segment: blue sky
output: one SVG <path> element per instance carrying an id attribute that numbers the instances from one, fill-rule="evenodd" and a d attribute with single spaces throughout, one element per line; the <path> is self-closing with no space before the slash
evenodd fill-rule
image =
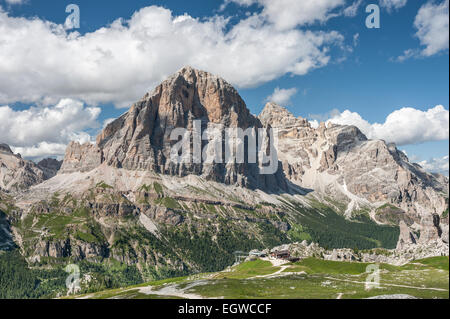
<path id="1" fill-rule="evenodd" d="M 253 82 L 245 82 L 245 68 L 239 77 L 222 75 L 237 87 L 252 113 L 258 114 L 276 88 L 293 90 L 295 94 L 278 100 L 295 115 L 313 119 L 330 120 L 337 114 L 349 110 L 371 124 L 376 123 L 383 124 L 391 113 L 407 107 L 423 112 L 424 118 L 430 109 L 442 104 L 444 111 L 438 112 L 439 116 L 447 112 L 447 132 L 443 137 L 418 139 L 412 134 L 410 140 L 406 137 L 391 137 L 397 141 L 406 141 L 399 147 L 417 162 L 427 160 L 430 165 L 433 158 L 440 159 L 448 155 L 449 64 L 448 49 L 448 35 L 444 35 L 445 28 L 422 37 L 426 39 L 437 36 L 447 37 L 447 44 L 435 50 L 430 54 L 423 54 L 428 45 L 417 35 L 418 29 L 414 24 L 422 7 L 426 5 L 445 6 L 445 1 L 422 1 L 384 0 L 385 3 L 405 3 L 395 8 L 381 7 L 381 29 L 368 29 L 365 25 L 366 16 L 365 9 L 369 3 L 379 3 L 375 0 L 360 2 L 355 16 L 346 16 L 341 11 L 359 1 L 334 0 L 342 5 L 333 5 L 333 0 L 320 0 L 330 7 L 326 18 L 319 14 L 316 20 L 307 23 L 301 21 L 280 32 L 293 31 L 325 33 L 338 32 L 326 47 L 328 62 L 303 72 L 287 72 L 286 68 L 274 69 L 267 80 L 258 80 L 259 73 L 251 67 Z M 67 16 L 65 9 L 68 4 L 75 3 L 81 8 L 81 28 L 77 30 L 81 37 L 107 27 L 119 17 L 129 21 L 134 13 L 145 7 L 154 5 L 171 10 L 173 17 L 188 14 L 202 23 L 209 17 L 217 16 L 231 19 L 222 27 L 225 33 L 252 15 L 263 15 L 267 9 L 263 0 L 258 4 L 244 5 L 258 0 L 235 0 L 222 10 L 223 0 L 194 1 L 180 1 L 176 0 L 158 1 L 133 0 L 127 1 L 95 1 L 27 0 L 20 4 L 8 4 L 6 0 L 0 0 L 0 5 L 6 13 L 10 22 L 20 17 L 63 25 Z M 88 118 L 83 121 L 91 124 L 74 126 L 72 134 L 65 132 L 67 138 L 85 132 L 92 136 L 96 134 L 105 120 L 116 117 L 126 111 L 124 107 L 138 95 L 142 96 L 158 82 L 152 78 L 147 87 L 132 88 L 137 92 L 122 97 L 98 98 L 88 89 L 91 98 L 83 99 L 84 88 L 77 88 L 73 91 L 46 87 L 32 96 L 21 99 L 19 94 L 0 91 L 0 107 L 8 105 L 14 117 L 34 106 L 38 109 L 57 105 L 59 99 L 67 97 L 85 103 L 80 110 L 81 114 L 88 108 L 100 110 L 94 118 Z M 33 147 L 45 141 L 35 140 L 33 145 L 26 145 L 10 137 L 9 143 L 26 153 L 28 148 Z M 155 79 L 176 71 L 183 62 L 180 58 L 172 67 L 168 66 Z M 401 62 L 397 60 L 408 48 L 415 54 Z M 37 66 L 36 71 L 42 79 L 46 80 L 48 69 L 42 70 Z M 280 22 L 267 14 L 265 24 Z M 18 72 L 12 75 L 18 78 L 29 76 Z M 154 72 L 157 66 L 149 65 L 148 72 Z M 51 140 L 47 143 L 62 143 L 62 140 Z M 314 54 L 314 59 L 321 60 L 313 53 L 307 53 L 307 58 Z M 216 74 L 215 68 L 202 67 Z M 227 56 L 217 56 L 218 63 Z M 340 115 L 341 122 L 350 120 Z M 263 61 L 259 67 L 263 70 L 266 66 Z M 269 55 L 264 58 L 269 61 L 273 58 Z M 409 113 L 405 111 L 402 115 L 407 118 Z M 432 119 L 428 126 L 435 126 Z M 273 45 L 268 38 L 267 46 Z M 424 136 L 434 133 L 424 132 Z M 448 0 L 446 12 L 448 18 Z M 269 74 L 262 73 L 261 78 Z M 2 92 L 6 97 L 2 101 Z M 325 47 L 318 45 L 322 51 Z M 422 112 L 414 115 L 420 117 Z M 33 114 L 41 114 L 35 110 Z M 297 44 L 301 50 L 302 44 Z"/>

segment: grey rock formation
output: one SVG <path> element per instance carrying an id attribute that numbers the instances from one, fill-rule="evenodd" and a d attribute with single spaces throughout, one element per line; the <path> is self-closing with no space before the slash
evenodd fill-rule
<path id="1" fill-rule="evenodd" d="M 66 154 L 59 172 L 60 173 L 87 172 L 92 170 L 100 165 L 102 161 L 102 153 L 100 149 L 94 145 L 89 143 L 81 144 L 77 142 L 71 142 L 68 146 L 66 150 Z"/>
<path id="2" fill-rule="evenodd" d="M 357 252 L 351 249 L 346 248 L 340 249 L 327 250 L 314 243 L 309 244 L 305 241 L 301 243 L 293 243 L 273 248 L 271 252 L 275 251 L 286 250 L 290 251 L 291 255 L 302 259 L 311 257 L 320 258 L 326 260 L 371 263 L 383 263 L 395 265 L 402 265 L 415 260 L 438 256 L 449 256 L 449 245 L 439 240 L 431 242 L 425 243 L 418 243 L 404 244 L 402 247 L 391 250 L 381 249 L 374 249 L 369 251 Z"/>
<path id="3" fill-rule="evenodd" d="M 42 257 L 63 258 L 72 257 L 75 261 L 88 260 L 92 260 L 99 257 L 104 258 L 108 257 L 109 251 L 107 244 L 93 243 L 89 243 L 71 238 L 69 238 L 62 240 L 41 240 L 36 244 L 31 262 L 39 262 Z"/>
<path id="4" fill-rule="evenodd" d="M 416 244 L 418 241 L 417 237 L 411 230 L 404 221 L 400 221 L 400 233 L 399 240 L 397 245 L 397 249 L 401 249 L 407 245 Z"/>
<path id="5" fill-rule="evenodd" d="M 164 207 L 158 206 L 150 206 L 152 207 L 148 207 L 144 210 L 144 214 L 151 219 L 157 222 L 165 225 L 169 225 L 176 226 L 183 222 L 183 216 L 172 210 Z"/>
<path id="6" fill-rule="evenodd" d="M 37 164 L 44 172 L 45 178 L 45 179 L 49 179 L 55 176 L 61 167 L 62 163 L 63 162 L 52 158 L 47 158 L 42 160 Z"/>
<path id="7" fill-rule="evenodd" d="M 300 117 L 296 118 L 284 108 L 270 102 L 258 117 L 264 125 L 279 129 L 278 153 L 286 175 L 292 182 L 304 187 L 323 193 L 335 199 L 348 203 L 348 213 L 363 204 L 391 203 L 407 213 L 405 220 L 410 219 L 419 223 L 422 216 L 429 214 L 442 214 L 447 207 L 446 199 L 448 192 L 448 179 L 440 175 L 429 174 L 418 165 L 410 163 L 405 154 L 397 149 L 394 144 L 388 144 L 380 140 L 368 140 L 360 130 L 353 126 L 343 126 L 330 124 L 327 126 L 323 123 L 315 130 L 307 120 Z"/>
<path id="8" fill-rule="evenodd" d="M 360 261 L 359 257 L 355 254 L 353 250 L 349 249 L 334 249 L 331 254 L 328 258 L 329 260 L 338 261 L 344 261 L 351 262 Z"/>
<path id="9" fill-rule="evenodd" d="M 435 214 L 430 214 L 422 217 L 421 225 L 422 227 L 419 242 L 423 244 L 426 243 L 439 240 L 441 238 L 442 232 L 440 225 L 440 219 L 439 215 Z"/>

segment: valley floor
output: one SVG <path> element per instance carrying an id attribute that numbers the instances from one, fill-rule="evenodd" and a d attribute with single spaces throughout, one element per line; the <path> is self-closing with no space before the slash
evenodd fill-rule
<path id="1" fill-rule="evenodd" d="M 218 273 L 202 274 L 193 276 L 148 283 L 131 287 L 106 291 L 80 296 L 72 296 L 68 298 L 93 299 L 200 299 L 204 298 L 221 299 L 359 299 L 390 295 L 394 295 L 398 298 L 408 296 L 418 298 L 432 299 L 437 298 L 449 299 L 449 257 L 436 257 L 415 261 L 403 266 L 395 266 L 384 264 L 380 264 L 380 285 L 366 290 L 366 282 L 369 275 L 366 271 L 369 264 L 360 263 L 338 262 L 308 258 L 296 263 L 285 263 L 267 259 L 260 259 L 243 263 Z"/>

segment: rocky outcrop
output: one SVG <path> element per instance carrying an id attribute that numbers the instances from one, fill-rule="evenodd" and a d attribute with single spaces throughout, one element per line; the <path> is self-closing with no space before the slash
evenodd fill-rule
<path id="1" fill-rule="evenodd" d="M 334 249 L 331 253 L 327 258 L 328 260 L 339 261 L 353 262 L 358 261 L 360 260 L 359 256 L 351 249 Z"/>
<path id="2" fill-rule="evenodd" d="M 89 209 L 95 214 L 99 216 L 108 217 L 119 217 L 121 218 L 129 216 L 136 216 L 140 213 L 136 206 L 130 203 L 108 203 L 94 202 L 89 204 Z"/>
<path id="3" fill-rule="evenodd" d="M 57 174 L 61 167 L 62 163 L 63 162 L 52 158 L 47 158 L 42 160 L 36 164 L 43 170 L 45 179 L 49 179 L 53 177 Z"/>
<path id="4" fill-rule="evenodd" d="M 419 243 L 425 244 L 426 243 L 439 240 L 441 238 L 442 232 L 440 225 L 440 219 L 439 215 L 435 214 L 430 214 L 422 217 L 421 224 L 421 231 L 419 241 Z"/>
<path id="5" fill-rule="evenodd" d="M 401 249 L 408 245 L 415 244 L 418 242 L 417 236 L 413 233 L 406 223 L 402 220 L 399 225 L 400 227 L 400 233 L 399 240 L 397 245 L 397 249 Z"/>
<path id="6" fill-rule="evenodd" d="M 39 261 L 41 257 L 49 257 L 58 258 L 69 257 L 71 252 L 70 241 L 69 239 L 59 241 L 49 241 L 43 240 L 38 242 L 35 247 L 34 254 L 35 256 L 39 256 Z"/>
<path id="7" fill-rule="evenodd" d="M 74 261 L 91 260 L 98 258 L 107 258 L 109 255 L 109 249 L 106 243 L 90 243 L 70 238 L 62 240 L 39 240 L 35 246 L 31 259 L 32 262 L 39 262 L 42 257 L 63 258 L 72 257 Z"/>
<path id="8" fill-rule="evenodd" d="M 81 172 L 87 172 L 92 170 L 99 166 L 102 162 L 102 153 L 100 149 L 94 145 L 90 143 L 86 143 L 82 145 L 77 142 L 71 142 L 67 147 L 65 156 L 63 162 L 59 171 L 62 174 L 66 173 Z"/>
<path id="9" fill-rule="evenodd" d="M 144 214 L 149 218 L 161 224 L 168 225 L 176 226 L 182 223 L 184 219 L 182 215 L 170 209 L 164 207 L 158 206 L 150 206 L 152 207 L 147 207 L 143 209 Z"/>
<path id="10" fill-rule="evenodd" d="M 371 263 L 383 263 L 395 265 L 403 265 L 414 260 L 423 259 L 438 256 L 449 256 L 449 246 L 439 240 L 421 244 L 406 244 L 402 247 L 391 250 L 381 249 L 375 249 L 368 251 L 356 251 L 347 248 L 341 249 L 326 250 L 315 243 L 309 243 L 305 241 L 301 243 L 293 243 L 273 248 L 270 252 L 286 250 L 290 252 L 291 256 L 297 257 L 303 259 L 311 257 L 320 258 L 326 260 Z"/>

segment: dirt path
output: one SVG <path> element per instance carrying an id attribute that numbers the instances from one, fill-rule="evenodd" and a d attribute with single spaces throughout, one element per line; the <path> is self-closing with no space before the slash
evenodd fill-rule
<path id="1" fill-rule="evenodd" d="M 153 287 L 146 287 L 139 289 L 139 292 L 148 295 L 154 295 L 170 297 L 177 297 L 185 299 L 205 299 L 202 296 L 194 294 L 187 293 L 186 294 L 185 289 L 179 289 L 175 286 L 167 286 L 169 287 L 165 287 L 158 290 L 153 290 Z"/>
<path id="2" fill-rule="evenodd" d="M 385 286 L 399 287 L 404 288 L 408 288 L 422 290 L 426 290 L 443 291 L 445 292 L 449 290 L 447 289 L 437 288 L 419 287 L 404 285 L 392 284 L 384 283 L 380 283 L 380 286 L 384 285 Z M 326 279 L 338 281 L 354 283 L 361 284 L 365 285 L 366 283 L 364 282 L 347 280 L 343 279 L 339 279 L 331 277 L 325 277 Z"/>
<path id="3" fill-rule="evenodd" d="M 307 274 L 304 272 L 283 272 L 291 266 L 286 266 L 289 262 L 285 260 L 279 259 L 265 258 L 261 258 L 262 260 L 271 262 L 274 267 L 279 267 L 281 268 L 277 271 L 273 273 L 265 275 L 260 275 L 249 278 L 247 279 L 266 278 L 274 278 L 287 276 L 294 275 Z"/>
<path id="4" fill-rule="evenodd" d="M 178 284 L 169 285 L 161 288 L 157 290 L 154 290 L 155 287 L 151 286 L 144 287 L 139 289 L 139 292 L 148 295 L 155 295 L 173 297 L 178 297 L 186 299 L 206 299 L 205 297 L 195 294 L 185 292 L 197 286 L 199 286 L 208 283 L 204 280 L 200 280 L 195 282 L 188 285 L 184 288 L 179 288 Z"/>
<path id="5" fill-rule="evenodd" d="M 278 277 L 290 266 L 281 266 L 279 270 L 271 274 L 265 275 L 260 275 L 249 278 L 249 279 L 262 278 L 269 278 Z M 287 272 L 286 274 L 288 274 Z"/>

